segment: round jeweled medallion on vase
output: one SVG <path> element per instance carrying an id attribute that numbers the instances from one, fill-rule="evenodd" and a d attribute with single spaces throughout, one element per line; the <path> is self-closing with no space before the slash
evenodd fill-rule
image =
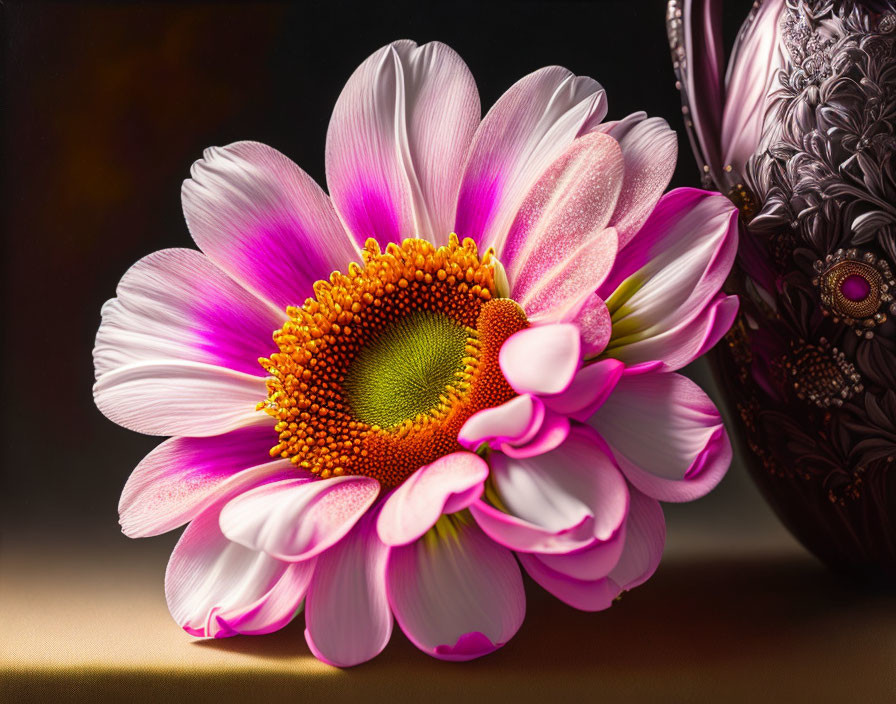
<path id="1" fill-rule="evenodd" d="M 739 34 L 723 77 L 720 3 L 713 0 L 671 0 L 667 20 L 675 67 L 683 98 L 685 121 L 707 185 L 726 192 L 742 213 L 738 262 L 727 286 L 742 298 L 739 316 L 726 341 L 714 351 L 714 370 L 741 431 L 744 459 L 764 495 L 794 536 L 835 569 L 896 576 L 896 277 L 896 8 L 891 0 L 856 2 L 849 0 L 767 0 L 755 3 Z"/>

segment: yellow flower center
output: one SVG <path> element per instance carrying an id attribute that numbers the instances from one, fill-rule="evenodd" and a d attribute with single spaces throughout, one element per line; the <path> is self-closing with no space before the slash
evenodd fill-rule
<path id="1" fill-rule="evenodd" d="M 522 309 L 512 300 L 498 297 L 495 257 L 490 249 L 480 258 L 473 240 L 460 241 L 452 233 L 447 246 L 437 248 L 423 239 L 409 239 L 381 250 L 374 240 L 368 240 L 362 253 L 364 265 L 351 264 L 347 274 L 336 272 L 314 285 L 315 296 L 300 307 L 287 308 L 288 320 L 273 336 L 280 351 L 259 361 L 269 374 L 267 399 L 258 405 L 277 420 L 278 443 L 271 449 L 271 456 L 285 458 L 323 478 L 346 474 L 376 477 L 386 489 L 398 485 L 420 467 L 461 448 L 457 440 L 458 430 L 473 413 L 508 401 L 516 395 L 502 375 L 498 361 L 499 348 L 510 335 L 529 326 Z"/>

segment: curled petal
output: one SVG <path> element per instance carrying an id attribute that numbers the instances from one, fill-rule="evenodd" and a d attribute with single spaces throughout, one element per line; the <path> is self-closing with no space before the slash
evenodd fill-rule
<path id="1" fill-rule="evenodd" d="M 585 580 L 577 579 L 551 568 L 534 554 L 519 553 L 518 556 L 524 569 L 539 585 L 565 603 L 582 611 L 598 611 L 608 609 L 621 591 L 611 579 Z"/>
<path id="2" fill-rule="evenodd" d="M 506 340 L 500 349 L 499 358 L 502 371 L 508 382 L 519 394 L 557 394 L 567 390 L 581 364 L 581 343 L 579 331 L 575 325 L 566 323 L 535 326 L 519 331 Z"/>
<path id="3" fill-rule="evenodd" d="M 729 330 L 736 316 L 739 305 L 738 297 L 718 293 L 698 315 L 689 320 L 633 342 L 620 344 L 609 348 L 606 353 L 628 364 L 637 365 L 647 361 L 662 360 L 662 368 L 668 372 L 680 369 L 701 356 L 714 347 Z"/>
<path id="4" fill-rule="evenodd" d="M 483 249 L 492 245 L 500 255 L 504 240 L 525 196 L 545 171 L 575 139 L 599 124 L 606 112 L 606 98 L 602 87 L 591 78 L 575 76 L 565 69 L 556 66 L 541 69 L 521 79 L 502 96 L 488 113 L 475 133 L 461 183 L 458 199 L 455 230 L 460 237 L 472 237 Z"/>
<path id="5" fill-rule="evenodd" d="M 604 359 L 585 366 L 578 371 L 569 387 L 563 392 L 554 396 L 544 397 L 543 402 L 547 408 L 557 413 L 569 416 L 575 420 L 583 421 L 590 417 L 608 397 L 622 376 L 626 365 L 615 359 Z"/>
<path id="6" fill-rule="evenodd" d="M 606 558 L 614 556 L 588 549 L 571 554 L 558 556 L 520 553 L 518 557 L 529 575 L 544 588 L 569 605 L 584 611 L 597 611 L 609 608 L 620 593 L 642 584 L 654 573 L 660 561 L 665 540 L 665 524 L 661 507 L 657 501 L 649 498 L 632 488 L 630 492 L 630 508 L 622 534 L 624 543 L 615 564 L 606 576 L 599 576 L 607 564 Z"/>
<path id="7" fill-rule="evenodd" d="M 280 152 L 257 142 L 238 142 L 225 147 L 207 149 L 191 170 L 192 178 L 185 181 L 182 188 L 182 200 L 185 218 L 193 238 L 209 259 L 242 285 L 267 300 L 280 310 L 290 305 L 299 305 L 313 293 L 313 283 L 359 258 L 358 250 L 342 226 L 327 196 L 309 176 Z"/>
<path id="8" fill-rule="evenodd" d="M 403 39 L 378 50 L 353 73 L 336 103 L 328 130 L 326 154 L 327 180 L 336 206 L 359 245 L 372 236 L 382 245 L 409 237 L 443 237 L 452 230 L 456 200 L 464 159 L 481 115 L 478 94 L 471 72 L 459 56 L 447 45 L 435 42 L 420 46 Z"/>
<path id="9" fill-rule="evenodd" d="M 389 549 L 377 538 L 375 510 L 364 516 L 344 539 L 317 558 L 317 568 L 306 598 L 306 641 L 315 656 L 326 663 L 340 667 L 349 667 L 371 659 L 383 650 L 391 637 L 393 622 L 387 599 L 385 572 Z"/>
<path id="10" fill-rule="evenodd" d="M 563 442 L 568 434 L 570 426 L 568 419 L 562 414 L 547 411 L 541 399 L 525 393 L 499 406 L 477 412 L 465 423 L 458 435 L 458 442 L 473 451 L 486 441 L 492 449 L 514 457 L 527 457 L 545 453 L 553 449 Z"/>
<path id="11" fill-rule="evenodd" d="M 470 660 L 498 649 L 513 637 L 523 621 L 525 610 L 525 596 L 519 567 L 509 551 L 491 541 L 473 522 L 453 521 L 451 530 L 439 531 L 437 527 L 412 544 L 391 549 L 387 570 L 387 586 L 389 601 L 399 625 L 411 641 L 424 652 L 444 660 Z"/>
<path id="12" fill-rule="evenodd" d="M 732 266 L 737 246 L 737 211 L 725 196 L 694 189 L 678 189 L 664 195 L 646 223 L 619 256 L 610 275 L 597 293 L 606 300 L 612 321 L 611 339 L 604 353 L 622 359 L 627 346 L 662 335 L 668 331 L 689 323 L 703 312 L 716 296 Z M 666 346 L 663 351 L 671 357 L 682 357 L 681 351 Z M 637 357 L 644 360 L 646 352 Z"/>
<path id="13" fill-rule="evenodd" d="M 565 442 L 552 451 L 534 457 L 514 458 L 498 453 L 491 456 L 491 480 L 495 493 L 490 504 L 481 500 L 472 504 L 470 509 L 479 524 L 491 538 L 512 549 L 527 552 L 565 553 L 611 539 L 624 521 L 628 504 L 626 484 L 622 476 L 602 449 L 598 438 L 586 427 L 576 426 L 571 428 Z"/>
<path id="14" fill-rule="evenodd" d="M 379 492 L 379 483 L 373 477 L 347 476 L 327 479 L 308 478 L 290 479 L 265 485 L 242 494 L 228 503 L 221 512 L 221 529 L 229 539 L 253 550 L 264 552 L 283 561 L 296 562 L 314 557 L 335 544 L 345 536 L 373 503 Z"/>
<path id="15" fill-rule="evenodd" d="M 516 444 L 506 443 L 498 445 L 496 449 L 510 457 L 519 458 L 532 457 L 550 452 L 562 444 L 568 437 L 571 427 L 570 421 L 566 416 L 546 410 L 543 421 L 535 434 L 521 443 Z"/>
<path id="16" fill-rule="evenodd" d="M 481 495 L 484 482 L 488 475 L 488 465 L 481 457 L 469 452 L 458 452 L 440 458 L 434 462 L 419 469 L 393 492 L 384 502 L 377 524 L 378 535 L 385 544 L 392 546 L 404 545 L 418 539 L 432 527 L 443 513 L 453 513 L 464 509 Z"/>
<path id="17" fill-rule="evenodd" d="M 304 597 L 315 566 L 313 560 L 304 563 L 289 564 L 229 541 L 221 532 L 218 525 L 221 502 L 207 509 L 190 523 L 178 542 L 169 561 L 165 579 L 165 590 L 168 607 L 175 621 L 189 633 L 196 636 L 221 638 L 238 634 L 259 634 L 273 632 L 285 626 L 294 616 Z"/>
<path id="18" fill-rule="evenodd" d="M 737 212 L 731 201 L 719 194 L 692 188 L 679 188 L 665 194 L 629 246 L 620 252 L 611 273 L 598 292 L 610 304 L 610 296 L 617 295 L 611 308 L 615 311 L 619 304 L 619 296 L 624 294 L 628 309 L 635 309 L 637 303 L 643 303 L 637 310 L 643 314 L 646 308 L 663 312 L 681 308 L 685 302 L 702 303 L 719 289 L 730 270 L 737 244 Z M 664 303 L 660 300 L 665 295 L 669 300 Z M 635 276 L 635 282 L 626 281 Z"/>
<path id="19" fill-rule="evenodd" d="M 469 418 L 461 428 L 458 437 L 460 444 L 474 451 L 485 441 L 496 445 L 525 443 L 537 433 L 543 422 L 546 410 L 541 400 L 529 394 L 522 394 L 499 406 L 479 411 Z"/>
<path id="20" fill-rule="evenodd" d="M 623 552 L 626 541 L 626 528 L 627 518 L 625 523 L 610 539 L 570 553 L 562 554 L 541 553 L 537 555 L 541 562 L 552 569 L 577 579 L 592 581 L 606 577 L 618 563 Z"/>
<path id="21" fill-rule="evenodd" d="M 708 493 L 723 477 L 730 463 L 732 450 L 719 413 L 709 398 L 694 382 L 678 374 L 649 372 L 640 375 L 623 377 L 612 394 L 589 421 L 608 443 L 617 462 L 629 481 L 647 496 L 664 501 L 689 501 Z"/>

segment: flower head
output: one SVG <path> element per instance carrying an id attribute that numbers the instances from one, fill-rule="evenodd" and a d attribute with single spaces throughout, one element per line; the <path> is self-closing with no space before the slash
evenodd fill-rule
<path id="1" fill-rule="evenodd" d="M 112 420 L 140 432 L 171 436 L 140 463 L 125 487 L 119 511 L 126 535 L 155 535 L 189 522 L 170 560 L 165 589 L 173 618 L 194 636 L 273 632 L 291 620 L 304 601 L 307 643 L 318 658 L 344 667 L 365 661 L 385 648 L 395 619 L 414 644 L 440 659 L 465 660 L 493 651 L 512 637 L 523 620 L 525 605 L 520 564 L 546 589 L 579 609 L 600 610 L 654 573 L 665 539 L 659 500 L 687 501 L 711 490 L 727 469 L 731 451 L 717 411 L 695 384 L 673 372 L 711 347 L 729 326 L 737 300 L 719 293 L 736 243 L 730 204 L 719 195 L 684 188 L 661 197 L 674 168 L 676 139 L 664 121 L 640 115 L 604 124 L 605 97 L 598 83 L 556 67 L 539 70 L 512 86 L 480 123 L 476 85 L 462 60 L 448 46 L 400 41 L 375 52 L 351 77 L 334 110 L 327 141 L 328 197 L 300 168 L 268 146 L 245 142 L 207 151 L 182 189 L 187 224 L 201 250 L 164 250 L 137 262 L 105 308 L 95 350 L 97 406 Z"/>

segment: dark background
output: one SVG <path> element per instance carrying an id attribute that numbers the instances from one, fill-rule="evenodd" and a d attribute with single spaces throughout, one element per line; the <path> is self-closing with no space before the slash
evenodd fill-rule
<path id="1" fill-rule="evenodd" d="M 332 106 L 350 73 L 374 50 L 396 38 L 447 42 L 465 59 L 477 81 L 484 112 L 515 80 L 544 65 L 557 64 L 596 78 L 607 90 L 610 120 L 640 109 L 667 119 L 680 135 L 680 158 L 673 185 L 697 185 L 697 169 L 685 139 L 664 28 L 665 0 L 485 3 L 461 2 L 305 2 L 300 4 L 138 3 L 9 3 L 4 5 L 2 208 L 4 241 L 3 410 L 3 541 L 70 541 L 92 546 L 126 542 L 117 527 L 117 497 L 132 467 L 160 440 L 130 432 L 105 419 L 93 406 L 91 352 L 103 301 L 113 296 L 118 279 L 133 262 L 159 248 L 193 246 L 180 210 L 180 184 L 204 148 L 244 139 L 263 141 L 285 153 L 323 184 L 325 135 Z M 697 531 L 729 531 L 735 540 L 760 546 L 763 535 L 780 530 L 737 464 L 717 491 L 694 506 L 668 507 L 670 539 Z M 725 31 L 730 43 L 751 2 L 729 0 Z M 710 383 L 700 367 L 690 370 L 705 386 Z M 174 537 L 154 541 L 166 551 Z"/>

